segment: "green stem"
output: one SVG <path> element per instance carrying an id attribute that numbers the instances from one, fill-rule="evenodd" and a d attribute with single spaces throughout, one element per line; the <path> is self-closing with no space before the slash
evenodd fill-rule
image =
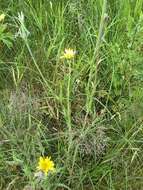
<path id="1" fill-rule="evenodd" d="M 68 153 L 69 153 L 72 142 L 72 138 L 71 125 L 71 100 L 70 102 L 71 88 L 70 90 L 71 86 L 71 62 L 69 62 L 69 72 L 68 76 L 67 91 L 67 122 L 69 134 L 69 142 Z"/>
<path id="2" fill-rule="evenodd" d="M 93 97 L 95 93 L 97 85 L 97 71 L 100 60 L 99 59 L 99 51 L 102 43 L 102 39 L 104 34 L 105 25 L 106 17 L 107 4 L 107 0 L 104 0 L 103 3 L 102 9 L 102 13 L 100 23 L 98 36 L 96 44 L 95 49 L 93 56 L 93 58 L 91 62 L 91 66 L 89 76 L 87 87 L 88 93 L 87 95 L 90 97 L 87 97 L 87 116 L 91 110 L 93 101 Z"/>
<path id="3" fill-rule="evenodd" d="M 107 4 L 107 0 L 104 0 L 102 8 L 102 12 L 100 24 L 99 28 L 99 32 L 96 44 L 96 47 L 94 53 L 94 58 L 96 59 L 98 56 L 100 48 L 102 43 L 102 39 L 104 34 L 105 23 L 106 17 Z"/>
<path id="4" fill-rule="evenodd" d="M 24 40 L 27 48 L 32 59 L 34 64 L 42 79 L 46 86 L 46 88 L 47 86 L 49 91 L 54 97 L 55 95 L 52 89 L 47 82 L 40 69 L 34 57 L 29 45 L 27 40 Z M 57 95 L 56 98 L 58 99 Z"/>

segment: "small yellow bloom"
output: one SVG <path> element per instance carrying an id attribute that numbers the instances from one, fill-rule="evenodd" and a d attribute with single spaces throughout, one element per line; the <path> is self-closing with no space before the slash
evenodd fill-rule
<path id="1" fill-rule="evenodd" d="M 5 16 L 5 14 L 1 14 L 0 17 L 0 22 L 4 20 Z"/>
<path id="2" fill-rule="evenodd" d="M 70 49 L 65 49 L 63 56 L 60 57 L 62 58 L 69 59 L 73 59 L 76 53 L 76 51 L 72 49 L 68 48 Z"/>
<path id="3" fill-rule="evenodd" d="M 50 171 L 54 171 L 55 170 L 54 166 L 54 162 L 52 161 L 50 157 L 40 157 L 39 160 L 37 169 L 45 173 L 46 174 Z"/>

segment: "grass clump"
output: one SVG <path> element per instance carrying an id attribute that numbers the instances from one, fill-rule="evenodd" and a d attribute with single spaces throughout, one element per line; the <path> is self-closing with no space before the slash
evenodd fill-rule
<path id="1" fill-rule="evenodd" d="M 142 159 L 142 121 L 143 95 L 142 91 L 143 79 L 142 73 L 143 49 L 143 4 L 142 0 L 128 1 L 96 0 L 79 1 L 73 0 L 46 1 L 24 0 L 7 1 L 1 0 L 0 7 L 0 100 L 0 189 L 15 190 L 48 190 L 85 190 L 124 189 L 129 190 L 142 189 L 143 168 Z M 40 167 L 45 169 L 45 173 L 37 169 L 39 157 L 42 161 Z"/>

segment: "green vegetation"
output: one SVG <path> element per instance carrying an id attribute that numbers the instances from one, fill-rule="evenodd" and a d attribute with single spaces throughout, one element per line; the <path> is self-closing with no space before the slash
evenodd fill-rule
<path id="1" fill-rule="evenodd" d="M 0 0 L 0 14 L 6 14 L 5 18 L 0 20 L 0 190 L 6 190 L 105 190 L 141 190 L 143 186 L 143 0 L 37 0 Z M 41 180 L 35 176 L 39 156 L 51 156 L 56 168 L 55 172 L 51 172 Z M 64 50 L 70 48 L 76 51 L 74 59 L 61 59 Z"/>

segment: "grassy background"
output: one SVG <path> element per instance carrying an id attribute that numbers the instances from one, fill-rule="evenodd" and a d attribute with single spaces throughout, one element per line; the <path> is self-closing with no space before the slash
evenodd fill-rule
<path id="1" fill-rule="evenodd" d="M 0 23 L 0 190 L 19 190 L 30 184 L 32 189 L 52 190 L 120 190 L 143 190 L 143 128 L 143 32 L 143 0 L 133 0 L 66 0 L 0 0 L 0 13 L 6 13 L 6 19 Z M 33 176 L 36 171 L 37 161 L 40 155 L 50 155 L 56 164 L 56 173 L 48 175 L 46 180 L 38 183 Z M 60 57 L 65 48 L 74 48 L 77 52 L 75 59 L 71 61 L 61 60 Z"/>

